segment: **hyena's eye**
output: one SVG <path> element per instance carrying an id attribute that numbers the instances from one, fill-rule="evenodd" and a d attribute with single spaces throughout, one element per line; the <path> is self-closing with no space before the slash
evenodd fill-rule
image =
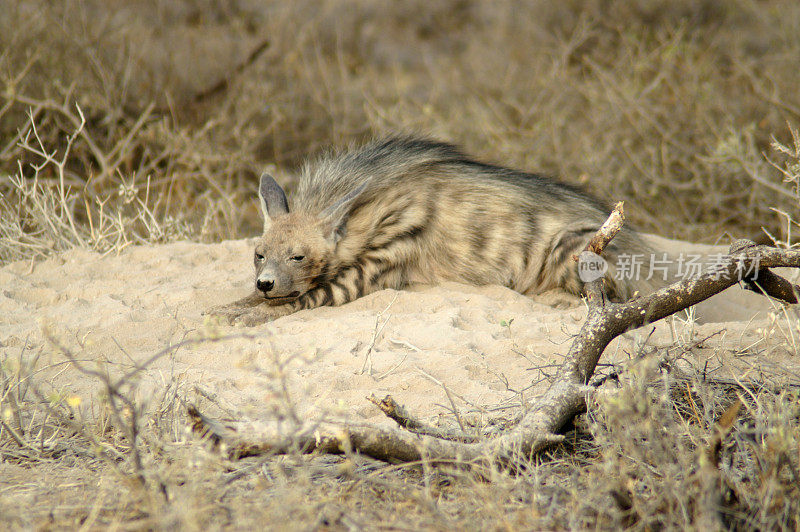
<path id="1" fill-rule="evenodd" d="M 290 260 L 294 262 L 300 262 L 304 260 L 305 258 L 305 256 L 301 255 L 290 256 Z"/>
<path id="2" fill-rule="evenodd" d="M 261 262 L 262 262 L 265 260 L 265 256 L 262 255 L 258 253 L 256 253 L 255 256 L 256 261 Z"/>

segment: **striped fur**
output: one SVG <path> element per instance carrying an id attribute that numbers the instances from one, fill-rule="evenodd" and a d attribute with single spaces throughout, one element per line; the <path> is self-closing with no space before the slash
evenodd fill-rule
<path id="1" fill-rule="evenodd" d="M 238 305 L 249 310 L 227 315 L 235 317 L 250 315 L 244 322 L 256 323 L 301 309 L 343 304 L 383 288 L 401 289 L 411 283 L 463 282 L 476 285 L 499 284 L 530 296 L 556 289 L 579 295 L 583 286 L 573 259 L 606 218 L 610 209 L 576 188 L 539 176 L 475 161 L 450 144 L 410 137 L 392 137 L 341 153 L 324 156 L 304 167 L 291 206 L 277 183 L 267 175 L 262 177 L 260 194 L 265 220 L 265 230 L 255 249 L 257 292 Z M 625 229 L 615 238 L 605 255 L 612 266 L 618 253 L 644 253 L 648 250 L 636 233 Z M 647 286 L 610 280 L 610 292 L 620 300 Z"/>

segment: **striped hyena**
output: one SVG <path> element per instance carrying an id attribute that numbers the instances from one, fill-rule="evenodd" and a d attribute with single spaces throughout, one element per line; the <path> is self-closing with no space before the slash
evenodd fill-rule
<path id="1" fill-rule="evenodd" d="M 325 156 L 303 168 L 292 206 L 280 186 L 267 173 L 260 178 L 259 195 L 264 218 L 264 231 L 254 250 L 255 292 L 246 298 L 208 311 L 231 321 L 251 325 L 301 310 L 326 305 L 341 305 L 382 288 L 400 289 L 411 283 L 435 283 L 451 280 L 477 285 L 500 284 L 529 296 L 555 290 L 579 295 L 583 287 L 572 255 L 578 254 L 611 212 L 606 206 L 574 187 L 536 175 L 475 161 L 450 144 L 412 137 L 395 137 L 372 142 L 356 150 Z M 636 233 L 624 228 L 604 253 L 611 265 L 619 253 L 645 253 L 647 248 Z M 615 281 L 607 274 L 610 295 L 623 300 L 642 287 L 634 281 Z"/>

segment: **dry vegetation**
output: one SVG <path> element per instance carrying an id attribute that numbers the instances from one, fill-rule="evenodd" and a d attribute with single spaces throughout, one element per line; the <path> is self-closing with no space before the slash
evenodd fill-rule
<path id="1" fill-rule="evenodd" d="M 769 208 L 796 209 L 793 198 L 779 191 L 782 176 L 763 159 L 773 135 L 786 142 L 789 123 L 800 121 L 800 76 L 798 69 L 800 10 L 793 1 L 711 1 L 561 2 L 558 7 L 541 2 L 309 1 L 288 2 L 77 1 L 47 2 L 3 0 L 0 29 L 0 166 L 4 216 L 0 230 L 0 261 L 43 254 L 83 241 L 103 249 L 118 243 L 89 233 L 88 222 L 109 213 L 120 216 L 126 238 L 152 240 L 189 237 L 210 241 L 253 234 L 259 223 L 252 197 L 256 173 L 265 165 L 275 165 L 286 183 L 291 169 L 311 153 L 387 131 L 417 130 L 459 143 L 483 158 L 580 182 L 607 200 L 629 200 L 631 218 L 644 230 L 691 240 L 715 240 L 726 231 L 757 240 L 764 225 L 779 235 L 782 226 Z M 42 157 L 27 145 L 63 158 L 66 139 L 81 121 L 77 105 L 87 120 L 63 165 L 66 201 L 47 208 L 74 217 L 82 240 L 49 227 L 31 198 L 52 195 L 58 172 L 51 166 L 30 182 Z M 142 200 L 156 219 L 130 225 Z"/>
<path id="2" fill-rule="evenodd" d="M 791 125 L 800 122 L 800 4 L 792 0 L 666 1 L 473 2 L 464 0 L 391 2 L 363 1 L 231 2 L 156 0 L 135 2 L 0 0 L 0 263 L 39 258 L 77 245 L 108 252 L 133 243 L 189 238 L 208 241 L 252 235 L 260 225 L 253 194 L 258 169 L 271 164 L 285 184 L 300 160 L 322 149 L 394 130 L 423 131 L 458 143 L 485 159 L 563 177 L 609 200 L 628 200 L 630 218 L 642 229 L 688 240 L 714 241 L 726 234 L 793 245 L 797 234 L 800 140 Z M 797 529 L 800 518 L 800 413 L 797 388 L 711 383 L 705 375 L 673 371 L 674 361 L 693 346 L 679 345 L 666 352 L 644 350 L 636 364 L 620 370 L 619 387 L 599 393 L 566 442 L 520 471 L 495 471 L 481 479 L 463 472 L 434 472 L 425 464 L 389 468 L 352 455 L 337 459 L 295 455 L 228 462 L 187 435 L 180 391 L 173 384 L 146 404 L 135 394 L 135 380 L 113 381 L 99 368 L 86 368 L 107 385 L 105 398 L 83 415 L 69 392 L 48 385 L 61 368 L 42 367 L 32 353 L 0 346 L 0 463 L 14 465 L 0 484 L 0 515 L 4 526 L 166 528 L 246 527 L 263 525 L 347 528 L 684 528 L 705 523 L 709 489 L 722 493 L 724 522 L 731 528 Z M 709 487 L 706 474 L 720 415 L 737 397 L 744 404 L 712 460 L 718 485 Z M 788 315 L 787 327 L 797 329 L 797 315 Z"/>

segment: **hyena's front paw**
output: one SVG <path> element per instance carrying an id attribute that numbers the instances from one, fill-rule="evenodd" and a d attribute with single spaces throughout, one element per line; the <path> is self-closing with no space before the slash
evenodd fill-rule
<path id="1" fill-rule="evenodd" d="M 293 308 L 289 305 L 269 306 L 271 305 L 263 305 L 256 307 L 247 309 L 232 320 L 234 325 L 240 325 L 249 327 L 263 324 L 289 314 L 293 313 Z"/>
<path id="2" fill-rule="evenodd" d="M 235 304 L 227 304 L 223 305 L 218 305 L 202 311 L 202 315 L 206 315 L 217 319 L 223 323 L 232 325 L 240 317 L 244 314 L 252 310 L 252 308 L 242 307 Z"/>
<path id="3" fill-rule="evenodd" d="M 269 311 L 269 306 L 258 307 L 247 309 L 234 318 L 231 323 L 234 325 L 249 327 L 260 325 L 268 322 L 276 318 Z"/>
<path id="4" fill-rule="evenodd" d="M 203 311 L 201 315 L 207 315 L 219 318 L 223 322 L 230 324 L 234 323 L 236 319 L 258 307 L 264 305 L 265 301 L 263 295 L 256 291 L 241 299 L 229 303 L 211 307 Z"/>
<path id="5" fill-rule="evenodd" d="M 231 325 L 238 325 L 250 327 L 263 324 L 290 313 L 290 309 L 262 304 L 262 305 L 254 307 L 243 307 L 230 304 L 211 308 L 203 313 L 217 318 L 224 323 Z"/>

